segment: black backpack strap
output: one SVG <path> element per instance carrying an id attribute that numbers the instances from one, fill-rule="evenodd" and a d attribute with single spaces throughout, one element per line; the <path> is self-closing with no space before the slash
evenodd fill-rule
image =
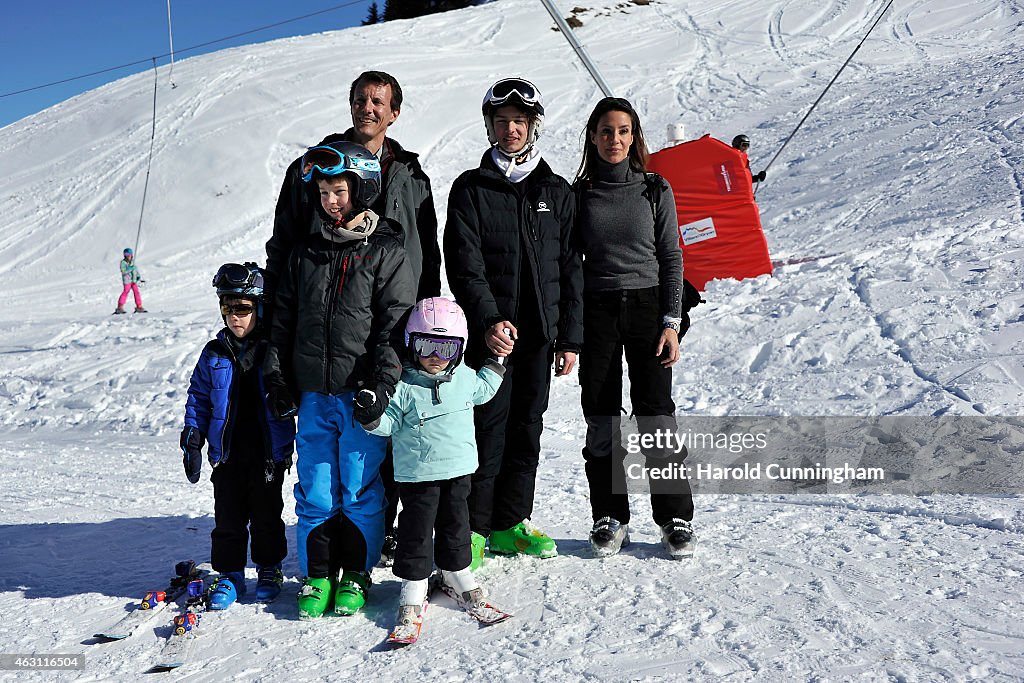
<path id="1" fill-rule="evenodd" d="M 660 191 L 661 183 L 666 182 L 663 177 L 656 173 L 652 172 L 645 172 L 644 177 L 645 189 L 644 193 L 647 197 L 651 207 L 652 213 L 652 217 L 656 222 L 657 218 L 657 202 Z"/>
<path id="2" fill-rule="evenodd" d="M 656 222 L 657 219 L 657 200 L 660 195 L 660 189 L 663 183 L 667 184 L 664 178 L 658 174 L 653 172 L 645 172 L 645 178 L 644 180 L 646 187 L 644 192 L 647 196 L 651 206 L 652 216 Z M 706 303 L 706 300 L 702 298 L 700 293 L 689 281 L 684 278 L 683 305 L 683 311 L 687 312 L 696 306 L 702 303 Z"/>

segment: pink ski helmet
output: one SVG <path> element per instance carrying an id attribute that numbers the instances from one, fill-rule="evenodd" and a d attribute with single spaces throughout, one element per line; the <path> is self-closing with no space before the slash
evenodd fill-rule
<path id="1" fill-rule="evenodd" d="M 416 355 L 412 345 L 415 340 L 429 338 L 459 340 L 457 356 L 445 360 L 453 360 L 453 367 L 461 361 L 468 336 L 468 324 L 464 313 L 460 306 L 452 300 L 444 297 L 430 297 L 417 302 L 413 308 L 405 328 L 405 344 L 411 355 Z"/>

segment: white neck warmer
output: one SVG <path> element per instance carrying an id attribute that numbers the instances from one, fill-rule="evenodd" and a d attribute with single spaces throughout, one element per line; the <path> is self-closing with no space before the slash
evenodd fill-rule
<path id="1" fill-rule="evenodd" d="M 539 164 L 541 156 L 535 144 L 524 156 L 512 158 L 495 146 L 491 150 L 491 158 L 504 175 L 514 183 L 519 183 L 529 175 Z"/>

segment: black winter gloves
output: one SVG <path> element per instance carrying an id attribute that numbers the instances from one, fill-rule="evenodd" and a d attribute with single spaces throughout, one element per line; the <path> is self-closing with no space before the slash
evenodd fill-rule
<path id="1" fill-rule="evenodd" d="M 183 465 L 188 481 L 193 484 L 199 481 L 203 456 L 202 449 L 205 443 L 205 439 L 201 432 L 195 427 L 185 426 L 180 435 L 180 445 L 183 455 Z"/>
<path id="2" fill-rule="evenodd" d="M 762 169 L 762 171 L 753 176 L 753 182 L 764 182 L 766 178 L 766 171 Z"/>
<path id="3" fill-rule="evenodd" d="M 266 401 L 271 414 L 275 419 L 282 420 L 294 417 L 298 411 L 297 405 L 287 385 L 279 373 L 273 373 L 265 378 L 267 389 Z"/>
<path id="4" fill-rule="evenodd" d="M 354 412 L 354 418 L 367 429 L 375 428 L 389 403 L 394 389 L 383 382 L 378 382 L 374 390 L 364 389 L 358 392 L 355 399 Z"/>

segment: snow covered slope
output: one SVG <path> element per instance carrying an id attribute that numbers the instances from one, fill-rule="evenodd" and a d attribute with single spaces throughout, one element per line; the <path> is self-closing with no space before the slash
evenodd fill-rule
<path id="1" fill-rule="evenodd" d="M 280 178 L 287 163 L 324 134 L 348 127 L 347 91 L 354 75 L 378 67 L 399 77 L 407 100 L 391 135 L 422 155 L 443 224 L 448 188 L 459 172 L 476 163 L 486 143 L 478 102 L 497 77 L 521 73 L 537 82 L 547 99 L 544 153 L 556 170 L 570 177 L 578 166 L 581 127 L 600 94 L 534 0 L 503 0 L 469 10 L 228 50 L 177 63 L 174 89 L 159 81 L 154 161 L 138 250 L 148 316 L 112 317 L 121 248 L 134 245 L 150 142 L 153 74 L 125 78 L 0 130 L 0 454 L 6 470 L 0 494 L 0 652 L 85 652 L 87 669 L 64 680 L 134 679 L 156 652 L 163 624 L 120 644 L 94 645 L 88 639 L 187 555 L 205 560 L 212 521 L 212 487 L 185 483 L 176 444 L 188 376 L 201 345 L 220 326 L 209 278 L 222 261 L 262 260 Z M 399 584 L 382 570 L 365 616 L 299 624 L 289 593 L 267 609 L 245 603 L 223 615 L 223 629 L 205 640 L 187 674 L 199 680 L 367 677 L 474 680 L 792 679 L 1015 680 L 1024 676 L 1024 630 L 1018 624 L 1024 508 L 1018 498 L 838 496 L 698 497 L 699 557 L 687 565 L 663 559 L 645 500 L 636 499 L 634 548 L 604 562 L 589 559 L 577 380 L 556 380 L 544 440 L 535 520 L 559 541 L 561 556 L 548 562 L 492 559 L 483 576 L 490 591 L 518 617 L 481 632 L 443 602 L 431 610 L 423 641 L 407 652 L 379 652 Z M 713 282 L 687 336 L 674 391 L 682 415 L 1016 415 L 1024 402 L 1024 172 L 1023 5 L 1017 0 L 910 0 L 895 4 L 818 109 L 774 165 L 757 197 L 777 274 L 747 282 Z M 577 3 L 578 33 L 614 90 L 637 104 L 652 148 L 663 146 L 666 124 L 682 121 L 693 136 L 750 134 L 754 170 L 763 167 L 877 16 L 882 4 L 853 0 L 653 0 L 648 4 L 603 0 Z"/>

